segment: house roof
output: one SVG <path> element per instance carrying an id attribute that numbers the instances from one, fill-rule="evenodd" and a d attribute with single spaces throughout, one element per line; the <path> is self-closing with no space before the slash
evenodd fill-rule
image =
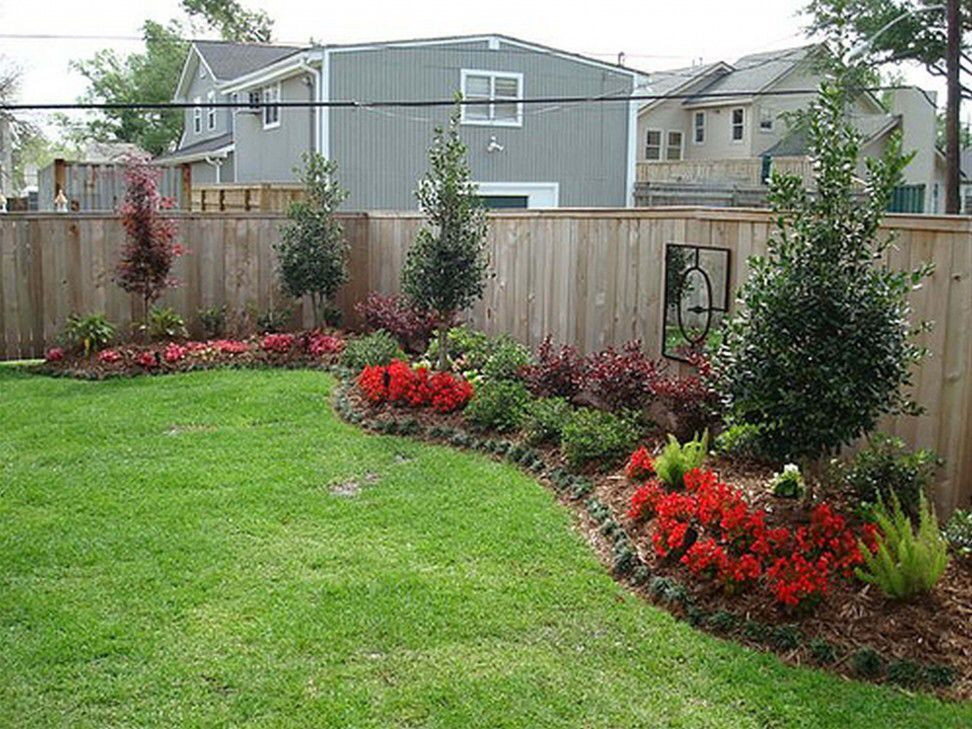
<path id="1" fill-rule="evenodd" d="M 865 144 L 879 137 L 898 126 L 901 120 L 900 116 L 889 114 L 868 114 L 851 117 L 851 123 L 860 133 Z M 809 152 L 809 143 L 804 130 L 797 129 L 766 150 L 763 154 L 773 157 L 790 156 L 803 156 Z"/>
<path id="2" fill-rule="evenodd" d="M 193 44 L 217 80 L 228 80 L 251 72 L 301 51 L 304 47 L 289 45 L 281 45 L 205 40 L 196 40 Z"/>
<path id="3" fill-rule="evenodd" d="M 225 155 L 233 143 L 233 133 L 226 133 L 215 137 L 191 144 L 155 158 L 155 162 L 168 163 L 190 161 L 196 159 L 203 159 L 209 156 Z"/>
<path id="4" fill-rule="evenodd" d="M 648 81 L 652 94 L 666 94 L 671 93 L 702 78 L 720 67 L 724 67 L 729 72 L 732 68 L 723 62 L 712 63 L 658 71 L 650 73 Z"/>
<path id="5" fill-rule="evenodd" d="M 723 75 L 699 90 L 699 94 L 705 94 L 705 98 L 687 99 L 685 105 L 704 103 L 708 104 L 715 103 L 733 98 L 733 96 L 719 97 L 719 93 L 734 94 L 756 93 L 763 90 L 808 60 L 811 55 L 819 46 L 815 44 L 793 48 L 747 55 L 736 60 L 731 66 L 731 72 Z"/>

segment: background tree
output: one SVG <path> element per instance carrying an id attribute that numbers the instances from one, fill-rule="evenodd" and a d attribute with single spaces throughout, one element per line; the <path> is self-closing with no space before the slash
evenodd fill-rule
<path id="1" fill-rule="evenodd" d="M 447 332 L 457 313 L 481 297 L 485 287 L 488 259 L 485 243 L 487 229 L 485 209 L 477 196 L 466 158 L 467 149 L 458 135 L 459 108 L 452 114 L 447 130 L 437 126 L 429 153 L 429 170 L 416 191 L 420 208 L 427 218 L 427 225 L 420 230 L 408 251 L 402 273 L 402 290 L 418 307 L 436 314 L 438 332 L 439 370 L 447 369 Z"/>
<path id="2" fill-rule="evenodd" d="M 306 199 L 292 203 L 288 212 L 289 223 L 281 229 L 281 241 L 273 246 L 278 258 L 279 275 L 285 292 L 296 298 L 307 295 L 311 298 L 315 328 L 323 325 L 326 308 L 341 285 L 347 281 L 349 276 L 347 260 L 349 248 L 342 225 L 333 215 L 349 194 L 336 182 L 337 164 L 318 153 L 304 153 L 304 167 L 294 171 L 303 179 Z"/>
<path id="3" fill-rule="evenodd" d="M 162 103 L 171 101 L 185 61 L 188 45 L 186 38 L 212 31 L 218 32 L 225 40 L 265 42 L 271 40 L 272 22 L 263 11 L 248 11 L 236 0 L 183 0 L 182 7 L 191 19 L 188 23 L 172 20 L 165 24 L 146 19 L 141 30 L 145 48 L 142 52 L 121 55 L 112 49 L 103 49 L 89 59 L 71 62 L 71 66 L 88 80 L 88 88 L 78 101 L 88 103 Z M 73 140 L 119 141 L 135 143 L 153 155 L 161 154 L 178 141 L 182 131 L 184 111 L 180 109 L 151 110 L 137 109 L 108 109 L 93 113 L 81 121 L 60 117 L 65 136 Z"/>
<path id="4" fill-rule="evenodd" d="M 177 225 L 174 219 L 163 214 L 165 209 L 173 206 L 173 202 L 162 197 L 158 192 L 159 170 L 141 159 L 130 159 L 126 166 L 126 195 L 119 212 L 126 235 L 126 240 L 114 279 L 123 290 L 139 295 L 143 303 L 143 324 L 147 327 L 151 304 L 159 298 L 165 290 L 179 284 L 170 276 L 174 260 L 185 252 L 175 241 Z"/>
<path id="5" fill-rule="evenodd" d="M 869 43 L 866 56 L 872 65 L 881 66 L 914 60 L 934 75 L 945 77 L 946 29 L 944 9 L 941 0 L 809 0 L 803 11 L 809 18 L 808 33 L 818 33 L 830 40 L 846 44 L 848 48 Z M 961 0 L 963 33 L 972 31 L 972 0 Z M 963 37 L 963 51 L 966 73 L 972 73 L 972 37 Z M 969 84 L 964 84 L 963 95 L 972 99 L 972 91 Z"/>
<path id="6" fill-rule="evenodd" d="M 930 270 L 927 266 L 908 272 L 888 270 L 880 260 L 893 238 L 880 236 L 878 227 L 909 157 L 900 154 L 900 139 L 894 140 L 881 160 L 867 159 L 866 185 L 860 190 L 855 184 L 861 136 L 846 119 L 847 90 L 837 84 L 825 83 L 806 117 L 817 190 L 812 194 L 803 188 L 799 177 L 773 174 L 769 199 L 777 216 L 775 234 L 769 239 L 767 256 L 750 258 L 750 276 L 741 290 L 739 312 L 730 322 L 716 360 L 716 372 L 733 421 L 757 425 L 761 452 L 775 459 L 816 458 L 871 431 L 882 414 L 916 410 L 903 391 L 910 383 L 910 368 L 925 352 L 914 342 L 907 296 Z"/>

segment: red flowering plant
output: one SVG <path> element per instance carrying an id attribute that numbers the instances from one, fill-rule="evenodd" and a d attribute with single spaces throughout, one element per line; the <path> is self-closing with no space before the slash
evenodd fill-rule
<path id="1" fill-rule="evenodd" d="M 184 359 L 189 351 L 187 347 L 171 341 L 166 347 L 163 353 L 163 359 L 170 364 L 174 364 L 179 362 Z"/>
<path id="2" fill-rule="evenodd" d="M 98 353 L 98 361 L 103 364 L 115 364 L 121 361 L 122 357 L 121 353 L 113 349 L 105 349 Z"/>
<path id="3" fill-rule="evenodd" d="M 630 502 L 629 517 L 640 518 L 653 511 L 655 515 L 651 539 L 656 554 L 662 558 L 676 559 L 696 577 L 717 581 L 730 593 L 745 584 L 762 584 L 779 604 L 792 609 L 805 609 L 826 595 L 833 580 L 838 577 L 849 578 L 855 566 L 863 561 L 858 545 L 860 536 L 851 529 L 845 517 L 823 502 L 812 510 L 809 524 L 793 530 L 784 526 L 769 528 L 765 510 L 749 507 L 740 490 L 722 481 L 710 470 L 694 469 L 685 474 L 685 491 L 666 493 L 650 482 L 635 492 Z M 873 545 L 873 525 L 864 525 L 862 534 L 865 544 Z"/>
<path id="4" fill-rule="evenodd" d="M 306 349 L 312 356 L 317 357 L 340 353 L 345 348 L 345 341 L 339 337 L 319 332 L 312 332 L 306 338 Z"/>
<path id="5" fill-rule="evenodd" d="M 627 514 L 630 519 L 640 522 L 652 517 L 656 513 L 658 501 L 666 494 L 663 483 L 654 479 L 638 487 L 631 497 Z"/>
<path id="6" fill-rule="evenodd" d="M 64 352 L 62 348 L 58 347 L 54 347 L 47 350 L 45 354 L 45 360 L 48 362 L 58 362 L 64 360 Z"/>
<path id="7" fill-rule="evenodd" d="M 214 340 L 211 344 L 220 354 L 241 354 L 249 351 L 249 345 L 245 342 L 237 340 Z"/>
<path id="8" fill-rule="evenodd" d="M 136 364 L 145 369 L 153 369 L 159 365 L 158 353 L 154 351 L 150 351 L 146 350 L 137 355 L 135 359 Z"/>
<path id="9" fill-rule="evenodd" d="M 633 452 L 629 458 L 625 467 L 625 474 L 629 480 L 639 482 L 647 479 L 654 475 L 654 462 L 648 450 L 645 446 L 641 446 Z"/>
<path id="10" fill-rule="evenodd" d="M 465 406 L 472 397 L 473 389 L 470 383 L 448 372 L 430 373 L 427 367 L 412 368 L 408 363 L 395 359 L 386 366 L 366 366 L 356 378 L 357 385 L 366 399 L 375 404 L 386 402 L 414 408 L 431 407 L 441 413 L 451 412 Z"/>
<path id="11" fill-rule="evenodd" d="M 293 334 L 285 333 L 266 334 L 261 341 L 261 346 L 264 351 L 274 354 L 286 354 L 291 350 L 294 344 L 295 338 Z"/>

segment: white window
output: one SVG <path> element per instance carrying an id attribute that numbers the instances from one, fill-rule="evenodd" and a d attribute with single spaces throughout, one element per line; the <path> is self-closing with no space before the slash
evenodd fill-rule
<path id="1" fill-rule="evenodd" d="M 250 91 L 248 94 L 248 100 L 250 109 L 255 110 L 260 110 L 261 91 Z"/>
<path id="2" fill-rule="evenodd" d="M 694 113 L 693 122 L 693 140 L 695 144 L 703 144 L 705 140 L 705 135 L 706 115 L 704 111 L 699 111 Z"/>
<path id="3" fill-rule="evenodd" d="M 733 108 L 731 114 L 731 138 L 733 142 L 741 142 L 744 137 L 744 132 L 745 116 L 743 108 Z"/>
<path id="4" fill-rule="evenodd" d="M 508 126 L 522 126 L 522 105 L 519 100 L 523 98 L 523 74 L 462 69 L 461 74 L 462 95 L 464 99 L 483 102 L 478 104 L 464 105 L 462 109 L 462 122 L 466 124 L 478 124 Z"/>
<path id="5" fill-rule="evenodd" d="M 266 104 L 263 108 L 263 128 L 268 129 L 280 126 L 280 107 L 273 104 L 280 101 L 280 84 L 275 85 L 264 87 L 262 91 L 262 99 L 264 104 Z"/>
<path id="6" fill-rule="evenodd" d="M 683 157 L 683 135 L 682 131 L 670 130 L 667 132 L 666 147 L 666 152 L 665 159 L 671 161 L 680 161 Z"/>
<path id="7" fill-rule="evenodd" d="M 207 130 L 215 130 L 217 123 L 217 109 L 213 106 L 207 106 Z M 207 101 L 210 105 L 215 102 L 215 92 L 211 91 L 207 95 Z"/>
<path id="8" fill-rule="evenodd" d="M 772 110 L 765 107 L 760 107 L 759 126 L 760 131 L 766 132 L 770 132 L 773 130 L 774 120 L 774 116 Z"/>
<path id="9" fill-rule="evenodd" d="M 202 132 L 202 109 L 200 105 L 201 101 L 200 97 L 195 97 L 193 101 L 195 105 L 192 112 L 193 126 L 193 130 L 196 135 Z"/>
<path id="10" fill-rule="evenodd" d="M 645 154 L 645 159 L 651 161 L 659 161 L 662 157 L 662 134 L 661 130 L 650 129 L 646 131 Z"/>

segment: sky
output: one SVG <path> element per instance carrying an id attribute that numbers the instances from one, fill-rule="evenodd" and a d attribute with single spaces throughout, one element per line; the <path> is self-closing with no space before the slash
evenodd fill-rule
<path id="1" fill-rule="evenodd" d="M 805 0 L 698 0 L 678 3 L 644 0 L 636 3 L 601 0 L 595 2 L 500 0 L 484 3 L 431 0 L 368 0 L 364 2 L 300 2 L 292 0 L 244 1 L 244 5 L 262 8 L 276 21 L 276 41 L 304 43 L 311 37 L 326 42 L 356 42 L 473 33 L 501 33 L 610 61 L 623 51 L 626 65 L 646 71 L 689 65 L 694 61 L 732 60 L 745 54 L 805 44 L 804 19 L 798 13 Z M 85 88 L 85 80 L 68 66 L 71 60 L 88 58 L 101 48 L 111 47 L 122 53 L 140 50 L 140 42 L 125 37 L 138 37 L 140 24 L 148 18 L 163 22 L 181 15 L 178 0 L 153 0 L 125 2 L 114 0 L 48 0 L 29 13 L 24 0 L 0 0 L 0 55 L 23 70 L 21 102 L 72 102 Z M 938 92 L 940 107 L 944 102 L 944 85 L 918 67 L 902 67 L 906 81 Z M 11 38 L 4 35 L 92 36 L 85 38 Z"/>

